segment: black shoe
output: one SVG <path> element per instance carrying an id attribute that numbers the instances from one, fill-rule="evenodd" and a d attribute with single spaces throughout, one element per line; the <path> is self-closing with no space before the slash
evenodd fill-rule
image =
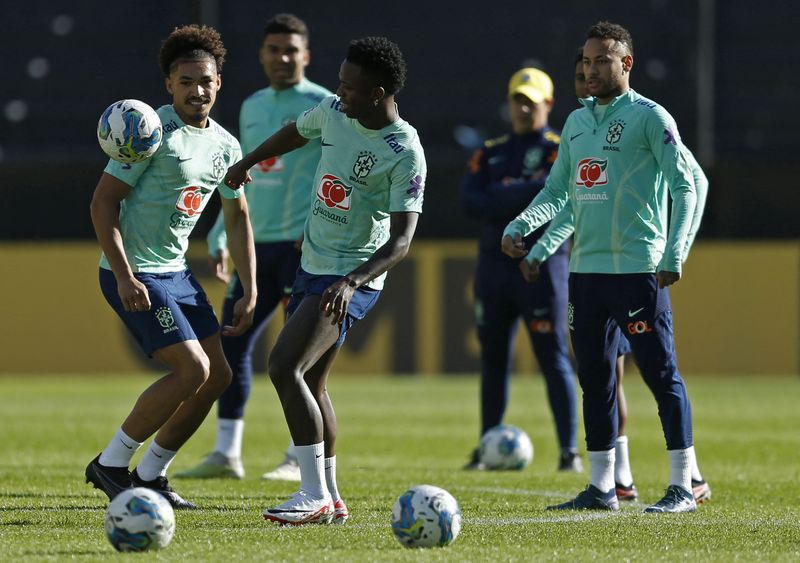
<path id="1" fill-rule="evenodd" d="M 608 493 L 603 493 L 590 483 L 585 490 L 581 492 L 573 499 L 567 502 L 558 505 L 548 506 L 546 510 L 600 510 L 619 511 L 619 504 L 613 487 Z"/>
<path id="2" fill-rule="evenodd" d="M 197 509 L 197 506 L 190 502 L 185 500 L 170 487 L 168 480 L 165 476 L 160 476 L 153 480 L 149 481 L 145 481 L 140 478 L 136 468 L 130 475 L 131 482 L 134 487 L 143 487 L 151 489 L 161 494 L 170 504 L 175 509 L 192 510 Z"/>
<path id="3" fill-rule="evenodd" d="M 131 488 L 131 475 L 127 467 L 109 467 L 99 464 L 99 455 L 87 465 L 85 472 L 86 482 L 93 484 L 94 488 L 101 490 L 106 494 L 109 500 L 113 500 L 114 497 L 124 490 Z"/>
<path id="4" fill-rule="evenodd" d="M 583 465 L 580 456 L 577 452 L 566 452 L 561 454 L 559 460 L 558 471 L 579 473 L 583 472 Z"/>
<path id="5" fill-rule="evenodd" d="M 470 459 L 468 463 L 464 465 L 462 469 L 467 470 L 477 470 L 479 471 L 486 470 L 486 466 L 481 462 L 480 457 L 480 448 L 475 448 L 471 454 Z"/>

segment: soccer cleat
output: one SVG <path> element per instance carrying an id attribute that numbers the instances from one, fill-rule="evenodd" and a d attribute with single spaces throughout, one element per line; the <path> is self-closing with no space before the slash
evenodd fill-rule
<path id="1" fill-rule="evenodd" d="M 277 506 L 265 510 L 262 515 L 266 520 L 283 524 L 293 525 L 316 524 L 327 524 L 333 520 L 335 508 L 329 495 L 322 499 L 312 497 L 301 489 L 287 501 Z"/>
<path id="2" fill-rule="evenodd" d="M 334 502 L 333 509 L 333 518 L 332 523 L 337 525 L 344 524 L 348 520 L 349 516 L 349 511 L 344 501 L 341 498 Z"/>
<path id="3" fill-rule="evenodd" d="M 262 475 L 262 480 L 296 481 L 297 482 L 301 481 L 300 468 L 296 458 L 287 454 L 284 460 L 274 469 Z"/>
<path id="4" fill-rule="evenodd" d="M 548 506 L 546 510 L 598 510 L 619 511 L 619 505 L 614 488 L 607 493 L 603 493 L 590 483 L 585 490 L 581 492 L 573 499 L 564 503 L 556 505 Z"/>
<path id="5" fill-rule="evenodd" d="M 693 479 L 691 482 L 693 495 L 696 503 L 699 504 L 703 504 L 711 499 L 711 491 L 710 487 L 706 481 L 704 480 L 697 481 Z"/>
<path id="6" fill-rule="evenodd" d="M 615 488 L 616 496 L 620 502 L 625 501 L 634 501 L 638 499 L 638 491 L 632 482 L 630 486 L 626 486 L 616 483 Z"/>
<path id="7" fill-rule="evenodd" d="M 113 500 L 115 496 L 124 490 L 132 487 L 131 479 L 131 475 L 127 467 L 109 467 L 99 464 L 99 455 L 89 463 L 85 471 L 86 482 L 93 484 L 94 488 L 101 490 L 106 494 L 109 500 Z"/>
<path id="8" fill-rule="evenodd" d="M 168 482 L 168 479 L 164 476 L 160 476 L 150 481 L 145 481 L 140 478 L 136 469 L 131 474 L 131 481 L 133 486 L 138 487 L 143 487 L 151 489 L 162 495 L 170 504 L 175 510 L 192 510 L 197 509 L 197 506 L 190 502 L 185 500 L 172 489 Z"/>
<path id="9" fill-rule="evenodd" d="M 204 479 L 219 478 L 242 479 L 246 475 L 240 458 L 230 458 L 219 452 L 215 451 L 208 455 L 206 459 L 198 465 L 194 467 L 174 475 L 175 478 L 191 478 Z"/>
<path id="10" fill-rule="evenodd" d="M 480 457 L 480 448 L 475 448 L 470 456 L 470 461 L 464 465 L 462 469 L 467 470 L 476 470 L 481 471 L 487 469 L 484 463 L 481 462 Z"/>
<path id="11" fill-rule="evenodd" d="M 693 512 L 697 510 L 697 505 L 691 492 L 678 485 L 668 485 L 665 495 L 661 500 L 645 509 L 644 513 L 674 513 Z"/>
<path id="12" fill-rule="evenodd" d="M 579 454 L 576 452 L 566 452 L 561 454 L 559 460 L 558 471 L 579 473 L 583 472 L 583 464 Z"/>

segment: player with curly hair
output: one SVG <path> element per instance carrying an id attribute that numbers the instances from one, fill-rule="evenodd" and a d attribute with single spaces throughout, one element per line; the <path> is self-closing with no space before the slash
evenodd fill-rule
<path id="1" fill-rule="evenodd" d="M 337 489 L 335 444 L 338 424 L 327 387 L 328 375 L 349 328 L 368 313 L 378 299 L 387 271 L 407 254 L 421 213 L 426 170 L 425 158 L 416 130 L 400 117 L 394 97 L 405 84 L 406 65 L 398 46 L 384 37 L 366 37 L 352 42 L 339 72 L 340 83 L 336 96 L 328 97 L 299 117 L 297 121 L 284 127 L 229 169 L 225 182 L 234 190 L 251 180 L 248 170 L 258 162 L 302 147 L 312 139 L 321 138 L 322 154 L 315 176 L 313 199 L 304 230 L 301 261 L 287 310 L 289 317 L 269 357 L 268 371 L 280 399 L 294 443 L 301 474 L 301 488 L 289 501 L 264 511 L 265 519 L 282 523 L 344 522 L 348 510 Z"/>
<path id="2" fill-rule="evenodd" d="M 224 335 L 242 335 L 252 323 L 256 299 L 254 246 L 247 205 L 241 189 L 232 189 L 221 183 L 228 166 L 241 158 L 239 142 L 209 117 L 222 81 L 219 72 L 226 53 L 218 32 L 210 27 L 193 25 L 178 28 L 164 41 L 159 59 L 173 103 L 157 109 L 164 131 L 162 144 L 150 159 L 131 165 L 110 161 L 97 185 L 91 205 L 92 220 L 103 254 L 100 261 L 100 286 L 106 299 L 148 355 L 168 365 L 170 372 L 146 389 L 107 446 L 86 468 L 86 479 L 111 499 L 122 490 L 136 485 L 159 491 L 175 508 L 196 508 L 172 490 L 165 474 L 177 451 L 200 426 L 213 404 L 231 382 L 231 370 L 222 351 L 219 322 L 204 292 L 185 262 L 188 238 L 215 189 L 219 188 L 231 252 L 244 290 L 234 305 L 231 323 L 221 329 Z M 155 433 L 155 437 L 133 473 L 128 468 L 134 453 Z"/>

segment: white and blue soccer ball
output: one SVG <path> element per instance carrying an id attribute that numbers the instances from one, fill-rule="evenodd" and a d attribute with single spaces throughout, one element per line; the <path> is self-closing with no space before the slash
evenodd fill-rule
<path id="1" fill-rule="evenodd" d="M 97 138 L 102 149 L 110 158 L 126 164 L 134 164 L 142 161 L 152 156 L 160 146 L 163 135 L 162 125 L 159 117 L 155 110 L 147 104 L 141 101 L 132 99 L 127 99 L 113 103 L 104 111 L 99 120 L 97 128 Z"/>
<path id="2" fill-rule="evenodd" d="M 459 506 L 454 497 L 444 489 L 430 485 L 418 485 L 408 490 L 397 499 L 392 510 L 392 529 L 395 536 L 402 545 L 411 548 L 423 548 L 449 545 L 455 540 L 461 529 L 461 514 Z"/>
<path id="3" fill-rule="evenodd" d="M 486 431 L 480 442 L 480 461 L 487 469 L 496 470 L 519 470 L 529 465 L 533 459 L 534 451 L 533 445 L 527 434 L 519 428 L 508 425 L 498 425 Z"/>
<path id="4" fill-rule="evenodd" d="M 175 531 L 175 518 L 173 509 L 167 500 L 160 494 L 150 489 L 139 487 L 124 490 L 113 499 L 107 508 L 105 526 L 107 537 L 116 550 L 124 552 L 137 552 L 162 549 L 170 543 Z"/>

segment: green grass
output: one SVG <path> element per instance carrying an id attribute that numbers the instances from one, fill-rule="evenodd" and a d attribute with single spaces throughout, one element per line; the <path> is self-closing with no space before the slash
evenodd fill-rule
<path id="1" fill-rule="evenodd" d="M 288 437 L 273 388 L 263 377 L 256 380 L 246 420 L 244 455 L 248 477 L 243 481 L 173 481 L 179 493 L 204 508 L 195 512 L 178 512 L 174 542 L 156 557 L 161 560 L 426 561 L 638 560 L 797 561 L 800 557 L 800 380 L 795 377 L 691 377 L 688 383 L 694 409 L 696 446 L 701 470 L 713 488 L 713 500 L 691 515 L 643 515 L 643 504 L 625 505 L 620 514 L 552 514 L 543 509 L 549 504 L 573 496 L 586 484 L 588 476 L 556 473 L 557 447 L 541 378 L 519 377 L 514 382 L 507 422 L 525 428 L 537 448 L 532 466 L 520 472 L 466 472 L 458 470 L 477 441 L 478 378 L 373 378 L 333 376 L 330 387 L 339 417 L 338 481 L 353 516 L 345 526 L 279 527 L 262 521 L 261 510 L 294 493 L 294 484 L 261 482 L 258 476 L 281 459 Z M 84 467 L 106 443 L 149 380 L 145 375 L 115 378 L 0 376 L 0 559 L 104 560 L 116 555 L 102 531 L 106 497 L 83 482 Z M 411 485 L 430 483 L 448 489 L 460 503 L 464 521 L 460 537 L 449 547 L 424 551 L 403 549 L 390 532 L 389 517 L 393 501 Z M 643 503 L 658 500 L 668 480 L 668 463 L 654 402 L 638 376 L 632 375 L 626 382 L 630 413 L 629 430 L 632 468 Z M 195 464 L 213 445 L 216 416 L 211 416 L 174 462 L 172 472 Z"/>

